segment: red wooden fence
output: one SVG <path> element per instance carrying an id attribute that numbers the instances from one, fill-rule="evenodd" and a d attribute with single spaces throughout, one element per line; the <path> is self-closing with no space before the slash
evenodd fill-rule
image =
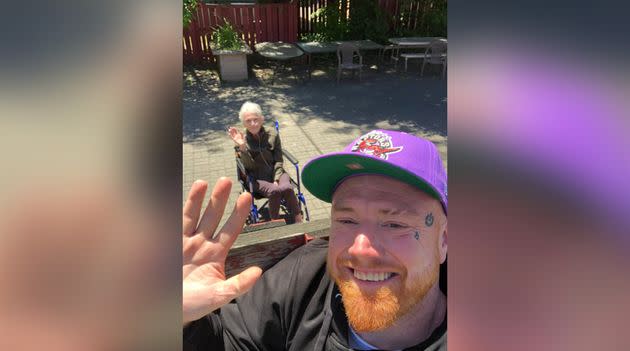
<path id="1" fill-rule="evenodd" d="M 224 18 L 233 25 L 247 43 L 253 48 L 255 43 L 267 41 L 273 41 L 296 42 L 302 34 L 314 32 L 317 22 L 322 19 L 310 18 L 314 12 L 330 3 L 337 3 L 342 10 L 347 14 L 352 1 L 360 0 L 303 0 L 290 3 L 272 4 L 243 4 L 239 5 L 199 4 L 196 16 L 188 28 L 183 30 L 183 51 L 185 64 L 196 63 L 212 59 L 212 55 L 209 48 L 210 36 L 215 27 L 223 23 Z M 427 12 L 435 0 L 377 0 L 380 7 L 388 16 L 390 20 L 390 30 L 403 29 L 414 31 L 424 25 L 424 19 Z M 403 22 L 400 20 L 403 13 L 405 14 Z"/>
<path id="2" fill-rule="evenodd" d="M 296 3 L 269 4 L 256 4 L 228 5 L 206 4 L 201 3 L 198 7 L 197 14 L 188 28 L 183 30 L 183 44 L 184 64 L 199 63 L 213 58 L 209 47 L 211 35 L 215 27 L 224 23 L 224 19 L 230 22 L 252 49 L 257 42 L 273 41 L 296 42 L 298 37 L 298 30 L 297 17 L 298 11 Z"/>

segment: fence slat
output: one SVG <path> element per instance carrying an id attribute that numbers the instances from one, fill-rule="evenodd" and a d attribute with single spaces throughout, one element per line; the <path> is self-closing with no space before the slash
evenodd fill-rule
<path id="1" fill-rule="evenodd" d="M 200 17 L 202 18 L 200 34 L 201 46 L 201 52 L 202 58 L 205 57 L 211 58 L 212 55 L 209 49 L 209 43 L 211 40 L 210 36 L 212 31 L 211 26 L 211 20 L 210 9 L 204 5 L 200 9 Z"/>
<path id="2" fill-rule="evenodd" d="M 267 13 L 266 20 L 267 20 L 266 24 L 266 28 L 268 36 L 268 41 L 274 42 L 275 41 L 275 25 L 274 18 L 275 10 L 274 6 L 268 6 L 266 9 L 266 15 Z"/>
<path id="3" fill-rule="evenodd" d="M 306 6 L 300 6 L 303 10 L 302 18 L 303 22 L 303 33 L 307 33 L 309 32 L 308 21 L 308 7 Z"/>
<path id="4" fill-rule="evenodd" d="M 255 24 L 256 42 L 263 42 L 262 35 L 262 31 L 260 23 L 261 23 L 261 12 L 260 5 L 255 5 L 253 9 L 254 13 Z"/>
<path id="5" fill-rule="evenodd" d="M 286 42 L 287 32 L 286 21 L 287 19 L 285 13 L 285 8 L 284 4 L 280 4 L 278 7 L 278 12 L 277 16 L 278 20 L 278 41 L 281 41 Z"/>
<path id="6" fill-rule="evenodd" d="M 281 41 L 280 37 L 282 37 L 280 33 L 282 29 L 281 30 L 280 23 L 280 12 L 281 4 L 274 4 L 277 5 L 273 7 L 273 15 L 272 28 L 274 35 L 274 41 Z"/>
<path id="7" fill-rule="evenodd" d="M 226 6 L 227 12 L 228 10 L 229 17 L 228 17 L 231 23 L 235 24 L 237 27 L 238 29 L 238 22 L 236 16 L 236 8 L 233 6 Z"/>
<path id="8" fill-rule="evenodd" d="M 264 11 L 262 9 L 261 5 L 256 5 L 255 9 L 256 15 L 256 24 L 255 22 L 256 28 L 257 37 L 256 40 L 257 42 L 261 42 L 265 41 L 263 32 L 265 32 L 263 24 L 264 15 Z"/>
<path id="9" fill-rule="evenodd" d="M 313 32 L 311 15 L 312 13 L 312 7 L 313 9 L 312 1 L 310 1 L 309 4 L 307 11 L 307 24 L 308 32 Z"/>
<path id="10" fill-rule="evenodd" d="M 289 36 L 288 41 L 294 43 L 297 41 L 298 23 L 298 12 L 299 6 L 298 8 L 297 3 L 290 3 L 288 4 L 290 9 L 289 13 L 293 13 L 290 17 L 291 21 L 289 25 Z"/>
<path id="11" fill-rule="evenodd" d="M 254 42 L 252 33 L 253 31 L 253 24 L 251 20 L 250 19 L 250 8 L 245 6 L 242 10 L 243 14 L 243 32 L 246 41 L 250 47 L 254 47 Z"/>
<path id="12" fill-rule="evenodd" d="M 266 40 L 267 41 L 273 42 L 274 35 L 273 30 L 273 24 L 272 20 L 273 16 L 272 17 L 273 10 L 272 6 L 267 6 L 265 9 L 265 21 L 263 22 L 267 37 Z"/>
<path id="13" fill-rule="evenodd" d="M 217 19 L 212 18 L 212 9 L 204 5 L 201 9 L 201 16 L 203 19 L 202 24 L 201 24 L 204 31 L 209 30 L 213 25 L 213 20 L 217 21 L 215 20 Z"/>
<path id="14" fill-rule="evenodd" d="M 197 23 L 198 27 L 202 22 L 202 18 L 201 17 L 203 5 L 199 3 L 198 2 L 197 9 L 197 10 L 194 16 L 193 17 L 193 21 Z"/>

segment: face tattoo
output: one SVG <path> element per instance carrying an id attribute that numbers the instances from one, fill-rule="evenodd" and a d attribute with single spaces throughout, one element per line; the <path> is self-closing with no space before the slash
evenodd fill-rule
<path id="1" fill-rule="evenodd" d="M 429 213 L 425 218 L 425 224 L 427 227 L 431 227 L 434 221 L 434 217 L 433 217 L 432 213 Z"/>

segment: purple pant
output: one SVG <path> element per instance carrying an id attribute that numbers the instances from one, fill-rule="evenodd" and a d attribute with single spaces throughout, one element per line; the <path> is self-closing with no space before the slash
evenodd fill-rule
<path id="1" fill-rule="evenodd" d="M 294 216 L 300 213 L 297 199 L 293 190 L 289 175 L 287 173 L 283 173 L 280 178 L 278 184 L 261 180 L 257 180 L 257 187 L 256 191 L 269 200 L 268 204 L 271 218 L 276 220 L 279 216 L 279 210 L 281 199 L 285 199 L 289 210 L 292 216 Z"/>

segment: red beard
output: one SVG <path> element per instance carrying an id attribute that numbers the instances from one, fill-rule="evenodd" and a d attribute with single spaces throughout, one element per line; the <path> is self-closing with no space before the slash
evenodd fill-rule
<path id="1" fill-rule="evenodd" d="M 349 323 L 356 332 L 370 332 L 383 330 L 393 325 L 398 319 L 406 314 L 421 302 L 437 281 L 439 276 L 439 265 L 438 256 L 436 251 L 435 261 L 419 274 L 409 278 L 406 271 L 398 276 L 399 281 L 382 287 L 371 293 L 362 291 L 350 277 L 341 277 L 334 275 L 329 267 L 329 272 L 338 286 L 342 295 L 342 299 Z M 344 260 L 338 259 L 336 263 L 337 267 L 344 267 Z"/>

